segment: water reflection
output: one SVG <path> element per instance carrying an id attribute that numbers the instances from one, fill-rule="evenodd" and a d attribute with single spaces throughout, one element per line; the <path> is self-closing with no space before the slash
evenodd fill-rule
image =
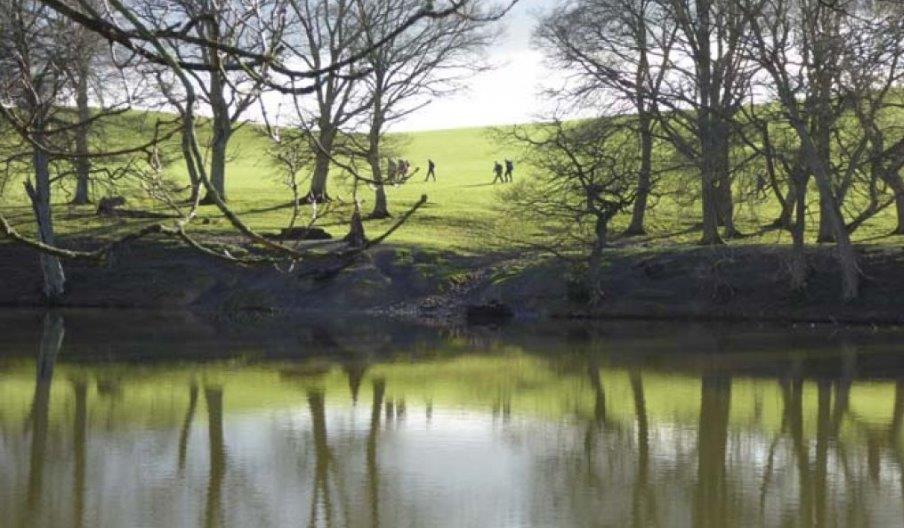
<path id="1" fill-rule="evenodd" d="M 743 345 L 729 343 L 723 329 L 653 342 L 648 329 L 633 335 L 443 335 L 402 342 L 390 336 L 357 339 L 317 327 L 299 339 L 303 354 L 251 357 L 248 351 L 188 362 L 195 341 L 188 339 L 162 361 L 131 361 L 129 354 L 108 353 L 103 360 L 83 351 L 104 342 L 64 338 L 64 314 L 52 312 L 42 316 L 33 354 L 0 354 L 0 526 L 44 527 L 87 526 L 462 526 L 897 526 L 904 523 L 904 369 L 890 337 L 855 335 L 822 340 L 784 330 L 760 330 Z"/>

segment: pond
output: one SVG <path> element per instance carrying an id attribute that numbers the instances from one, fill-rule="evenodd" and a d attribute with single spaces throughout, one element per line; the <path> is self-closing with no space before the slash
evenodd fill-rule
<path id="1" fill-rule="evenodd" d="M 889 329 L 618 322 L 591 325 L 571 323 L 444 330 L 370 320 L 205 319 L 185 314 L 98 311 L 5 313 L 0 321 L 0 527 L 267 527 L 300 526 L 349 527 L 904 526 L 904 368 L 903 331 Z"/>

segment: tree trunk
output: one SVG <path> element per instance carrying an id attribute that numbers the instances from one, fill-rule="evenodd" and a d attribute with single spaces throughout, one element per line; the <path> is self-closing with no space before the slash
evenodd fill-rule
<path id="1" fill-rule="evenodd" d="M 591 301 L 594 302 L 598 301 L 601 294 L 600 284 L 601 280 L 602 253 L 607 244 L 608 223 L 608 219 L 605 215 L 597 214 L 595 226 L 595 238 L 588 264 L 588 285 Z"/>
<path id="2" fill-rule="evenodd" d="M 645 216 L 649 195 L 651 191 L 652 155 L 653 142 L 652 131 L 652 120 L 648 113 L 644 112 L 639 115 L 638 120 L 641 149 L 641 163 L 638 175 L 637 189 L 630 223 L 624 234 L 630 236 L 642 235 L 646 233 L 645 228 Z"/>
<path id="3" fill-rule="evenodd" d="M 313 203 L 321 203 L 329 201 L 326 188 L 330 166 L 330 157 L 335 136 L 335 131 L 321 129 L 318 140 L 320 147 L 315 146 L 315 166 L 312 176 L 310 189 L 304 200 Z"/>
<path id="4" fill-rule="evenodd" d="M 382 175 L 379 166 L 379 160 L 371 163 L 376 167 L 373 172 L 376 184 L 375 195 L 375 203 L 374 208 L 370 215 L 370 218 L 378 219 L 390 217 L 385 189 L 382 183 Z"/>
<path id="5" fill-rule="evenodd" d="M 817 242 L 822 243 L 831 243 L 836 242 L 836 240 L 831 223 L 832 211 L 831 213 L 829 202 L 832 200 L 824 196 L 822 189 L 820 189 L 819 194 L 820 198 L 819 209 L 819 218 Z"/>
<path id="6" fill-rule="evenodd" d="M 76 102 L 79 125 L 75 130 L 75 144 L 77 156 L 75 160 L 76 180 L 76 187 L 74 196 L 71 203 L 75 205 L 82 205 L 90 203 L 89 188 L 91 165 L 89 155 L 89 145 L 88 138 L 90 131 L 89 121 L 91 117 L 88 96 L 88 79 L 89 73 L 87 63 L 79 67 L 76 96 Z"/>
<path id="7" fill-rule="evenodd" d="M 193 204 L 199 201 L 200 197 L 201 188 L 203 185 L 199 177 L 194 170 L 188 170 L 188 172 L 190 183 L 190 195 L 187 201 L 188 203 Z M 182 139 L 181 151 L 183 154 L 191 151 L 191 147 L 189 138 L 184 131 L 181 133 Z"/>
<path id="8" fill-rule="evenodd" d="M 821 195 L 825 197 L 820 200 L 826 202 L 826 210 L 827 220 L 835 240 L 839 262 L 842 273 L 842 295 L 845 300 L 851 300 L 857 297 L 859 286 L 859 271 L 855 251 L 831 190 L 831 185 L 824 176 L 821 180 L 817 175 L 817 182 Z"/>
<path id="9" fill-rule="evenodd" d="M 793 217 L 795 211 L 797 200 L 796 192 L 797 186 L 793 181 L 789 186 L 788 192 L 783 199 L 781 205 L 781 211 L 778 217 L 772 223 L 772 227 L 783 229 L 793 229 L 792 217 Z M 775 191 L 778 193 L 781 191 Z"/>
<path id="10" fill-rule="evenodd" d="M 827 71 L 830 66 L 829 62 L 824 62 L 816 77 L 816 94 L 817 106 L 814 112 L 813 142 L 810 162 L 817 161 L 823 171 L 822 175 L 815 175 L 818 186 L 820 211 L 817 242 L 822 243 L 836 242 L 837 238 L 833 225 L 833 216 L 841 216 L 835 201 L 835 194 L 833 190 L 831 166 L 831 132 L 834 125 L 833 113 L 831 107 L 831 89 L 833 81 Z M 820 51 L 822 43 L 816 42 L 814 53 Z M 818 60 L 819 54 L 813 59 Z"/>
<path id="11" fill-rule="evenodd" d="M 229 106 L 225 98 L 226 80 L 222 72 L 218 68 L 210 74 L 210 104 L 213 115 L 212 129 L 210 180 L 211 186 L 223 202 L 228 201 L 225 187 L 227 147 L 232 131 L 232 126 Z M 209 52 L 215 65 L 219 65 L 219 57 L 216 49 Z M 209 194 L 201 201 L 205 204 L 213 204 L 217 201 Z"/>
<path id="12" fill-rule="evenodd" d="M 702 209 L 703 216 L 702 221 L 702 238 L 700 242 L 701 245 L 718 245 L 724 243 L 718 232 L 718 223 L 719 215 L 717 205 L 717 176 L 710 160 L 705 157 L 702 161 L 701 176 L 701 187 Z"/>
<path id="13" fill-rule="evenodd" d="M 700 101 L 697 110 L 697 134 L 700 144 L 699 162 L 701 176 L 702 226 L 701 245 L 714 245 L 723 243 L 718 231 L 719 221 L 719 198 L 718 187 L 720 180 L 720 160 L 718 154 L 721 141 L 716 106 L 721 94 L 721 88 L 714 78 L 713 69 L 712 49 L 708 46 L 701 46 L 698 53 L 694 58 Z M 702 42 L 710 42 L 712 28 L 711 14 L 712 0 L 700 0 L 694 13 L 695 37 Z"/>
<path id="14" fill-rule="evenodd" d="M 797 189 L 789 193 L 789 197 L 793 193 L 794 198 L 792 204 L 795 214 L 794 223 L 791 227 L 792 239 L 792 254 L 790 266 L 791 288 L 796 291 L 801 291 L 806 287 L 807 267 L 805 252 L 806 193 L 809 176 L 802 170 L 800 175 L 793 175 L 792 189 Z"/>
<path id="15" fill-rule="evenodd" d="M 837 247 L 837 254 L 842 274 L 842 295 L 844 300 L 851 300 L 857 297 L 859 286 L 859 271 L 855 251 L 834 196 L 828 166 L 809 136 L 802 122 L 797 121 L 793 124 L 796 128 L 818 188 L 820 196 L 821 224 L 825 223 L 833 236 Z"/>
<path id="16" fill-rule="evenodd" d="M 719 225 L 724 227 L 724 236 L 729 239 L 737 237 L 739 233 L 735 227 L 733 213 L 733 201 L 730 168 L 730 147 L 728 139 L 729 127 L 719 119 L 715 128 L 716 132 L 714 139 L 716 150 L 712 153 L 716 161 L 718 186 L 717 187 L 717 201 Z"/>
<path id="17" fill-rule="evenodd" d="M 48 153 L 36 146 L 33 155 L 33 161 L 35 176 L 35 186 L 26 180 L 26 189 L 31 201 L 38 229 L 38 239 L 45 244 L 54 245 L 55 241 L 50 195 L 51 195 L 49 158 Z M 44 279 L 43 293 L 48 301 L 53 302 L 60 298 L 64 293 L 65 285 L 65 276 L 59 258 L 42 252 L 39 257 Z M 43 144 L 43 138 L 39 134 L 36 138 L 39 143 Z"/>
<path id="18" fill-rule="evenodd" d="M 380 150 L 380 134 L 381 124 L 379 120 L 375 117 L 369 137 L 369 147 L 368 160 L 371 168 L 372 178 L 376 187 L 375 192 L 375 201 L 374 208 L 370 214 L 370 218 L 377 219 L 390 217 L 385 189 L 383 183 Z"/>
<path id="19" fill-rule="evenodd" d="M 231 134 L 231 126 L 226 117 L 226 123 L 219 123 L 215 124 L 214 136 L 211 146 L 211 156 L 210 179 L 211 185 L 222 201 L 226 202 L 227 200 L 225 185 L 226 171 L 226 154 L 229 138 Z M 212 204 L 216 202 L 212 196 L 208 193 L 201 202 L 205 204 Z M 215 117 L 215 122 L 218 121 Z"/>
<path id="20" fill-rule="evenodd" d="M 718 232 L 720 214 L 720 193 L 719 184 L 722 177 L 721 162 L 720 156 L 716 155 L 722 143 L 718 137 L 719 133 L 710 112 L 704 108 L 699 111 L 703 114 L 699 123 L 702 149 L 700 163 L 701 178 L 702 220 L 702 245 L 716 245 L 724 243 Z"/>
<path id="21" fill-rule="evenodd" d="M 363 224 L 360 212 L 356 206 L 351 219 L 349 232 L 344 239 L 352 248 L 362 248 L 366 245 L 367 241 Z"/>

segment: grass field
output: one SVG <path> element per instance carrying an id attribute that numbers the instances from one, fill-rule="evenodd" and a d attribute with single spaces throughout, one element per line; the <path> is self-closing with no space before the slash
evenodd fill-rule
<path id="1" fill-rule="evenodd" d="M 514 241 L 528 238 L 535 227 L 519 221 L 501 207 L 499 191 L 504 185 L 491 185 L 493 161 L 508 157 L 516 159 L 515 180 L 531 177 L 531 169 L 518 163 L 518 148 L 503 144 L 489 128 L 468 128 L 409 133 L 396 136 L 400 155 L 420 169 L 405 185 L 387 188 L 390 209 L 395 215 L 404 212 L 425 193 L 430 201 L 391 239 L 394 244 L 415 246 L 428 250 L 450 250 L 464 254 L 480 254 L 513 250 L 516 245 Z M 291 194 L 267 153 L 268 140 L 249 126 L 238 130 L 231 143 L 231 159 L 227 169 L 227 191 L 231 206 L 254 228 L 262 232 L 273 232 L 286 225 L 291 215 Z M 699 204 L 682 206 L 668 195 L 657 200 L 648 215 L 648 236 L 637 241 L 645 246 L 664 247 L 695 242 L 700 235 L 694 228 L 699 221 Z M 94 216 L 91 206 L 74 208 L 65 204 L 67 198 L 63 192 L 56 191 L 56 229 L 64 237 L 69 234 L 111 236 L 128 230 L 141 221 L 104 219 Z M 736 244 L 791 243 L 788 232 L 762 229 L 778 214 L 772 198 L 767 204 L 753 208 L 741 206 L 737 209 L 737 223 L 740 229 L 751 236 L 732 242 Z M 346 177 L 337 172 L 331 175 L 329 194 L 340 199 L 332 204 L 318 224 L 337 236 L 347 231 L 345 223 L 351 214 L 351 187 Z M 11 182 L 0 200 L 3 212 L 24 232 L 33 232 L 31 212 L 17 182 Z M 895 224 L 892 208 L 888 208 L 857 231 L 853 238 L 859 242 L 898 244 L 900 238 L 887 236 Z M 213 206 L 202 207 L 201 217 L 208 220 L 194 224 L 191 229 L 217 234 L 231 232 L 231 228 Z M 390 219 L 365 223 L 368 234 L 373 237 L 394 222 Z M 358 189 L 365 213 L 373 207 L 373 191 L 366 186 Z M 437 183 L 424 181 L 428 156 L 437 163 Z M 166 177 L 181 184 L 188 182 L 179 164 L 173 164 Z M 129 207 L 141 208 L 149 205 L 137 190 L 131 193 Z M 811 241 L 815 239 L 817 206 L 813 202 L 809 224 Z M 615 231 L 627 224 L 627 218 L 617 218 L 613 227 Z M 306 222 L 311 211 L 305 209 L 299 222 Z M 300 185 L 303 193 L 308 185 L 306 180 Z"/>

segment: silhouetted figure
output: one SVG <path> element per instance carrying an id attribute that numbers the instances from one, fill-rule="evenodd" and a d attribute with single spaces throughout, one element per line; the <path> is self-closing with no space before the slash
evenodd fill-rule
<path id="1" fill-rule="evenodd" d="M 433 160 L 432 159 L 428 159 L 428 170 L 426 176 L 425 182 L 430 180 L 432 176 L 434 182 L 436 181 L 435 168 L 435 164 Z"/>
<path id="2" fill-rule="evenodd" d="M 514 165 L 512 160 L 506 159 L 505 162 L 505 171 L 503 181 L 506 182 L 513 182 L 513 175 Z"/>
<path id="3" fill-rule="evenodd" d="M 505 181 L 503 177 L 503 167 L 498 161 L 494 161 L 494 175 L 493 184 L 500 182 L 504 183 Z"/>

